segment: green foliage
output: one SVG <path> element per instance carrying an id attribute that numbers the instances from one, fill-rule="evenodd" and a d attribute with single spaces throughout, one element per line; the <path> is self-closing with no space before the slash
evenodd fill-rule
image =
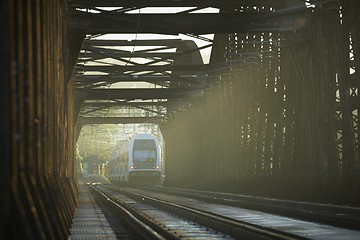
<path id="1" fill-rule="evenodd" d="M 80 135 L 78 140 L 77 157 L 80 161 L 84 161 L 87 157 L 91 156 L 95 156 L 101 162 L 106 162 L 109 158 L 113 148 L 115 147 L 119 138 L 117 135 L 119 129 L 117 125 L 89 125 L 83 127 Z"/>

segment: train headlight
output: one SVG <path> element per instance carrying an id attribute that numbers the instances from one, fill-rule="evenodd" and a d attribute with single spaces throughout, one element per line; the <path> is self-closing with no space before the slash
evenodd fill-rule
<path id="1" fill-rule="evenodd" d="M 134 169 L 134 165 L 133 167 L 131 164 L 130 169 Z"/>
<path id="2" fill-rule="evenodd" d="M 160 166 L 158 165 L 157 164 L 156 169 L 160 169 Z"/>

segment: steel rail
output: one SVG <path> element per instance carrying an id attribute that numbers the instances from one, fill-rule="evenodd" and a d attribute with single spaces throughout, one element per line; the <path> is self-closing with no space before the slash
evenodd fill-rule
<path id="1" fill-rule="evenodd" d="M 110 196 L 108 196 L 104 193 L 98 189 L 94 187 L 90 187 L 91 190 L 95 192 L 104 199 L 115 208 L 123 215 L 126 222 L 140 235 L 144 238 L 147 239 L 165 240 L 166 239 L 153 229 L 141 219 L 140 220 L 139 216 L 135 216 L 133 213 L 122 206 L 117 202 Z"/>
<path id="2" fill-rule="evenodd" d="M 144 189 L 148 190 L 174 194 L 179 196 L 188 197 L 206 202 L 244 208 L 254 210 L 290 217 L 295 217 L 304 220 L 309 220 L 334 226 L 357 230 L 360 230 L 360 208 L 322 204 L 299 202 L 287 200 L 273 199 L 258 197 L 233 194 L 222 193 L 185 189 L 178 189 L 159 187 L 141 187 Z"/>
<path id="3" fill-rule="evenodd" d="M 118 192 L 136 200 L 146 203 L 176 214 L 183 217 L 199 223 L 200 224 L 214 229 L 218 231 L 222 232 L 238 239 L 274 239 L 283 240 L 304 239 L 308 239 L 302 237 L 272 229 L 266 228 L 243 222 L 235 220 L 216 214 L 209 212 L 188 207 L 143 195 L 141 194 L 123 190 L 117 190 Z"/>

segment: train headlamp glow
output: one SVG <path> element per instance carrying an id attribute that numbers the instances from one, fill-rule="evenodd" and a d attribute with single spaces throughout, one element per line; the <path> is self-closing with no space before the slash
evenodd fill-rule
<path id="1" fill-rule="evenodd" d="M 131 164 L 130 169 L 134 169 L 134 165 L 133 167 Z"/>
<path id="2" fill-rule="evenodd" d="M 156 169 L 159 169 L 161 167 L 158 165 L 157 164 Z"/>

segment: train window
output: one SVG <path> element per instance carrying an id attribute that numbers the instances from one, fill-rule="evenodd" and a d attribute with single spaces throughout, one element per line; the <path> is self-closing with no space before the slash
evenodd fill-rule
<path id="1" fill-rule="evenodd" d="M 156 158 L 156 150 L 134 150 L 133 156 L 135 161 L 148 162 L 155 162 Z"/>
<path id="2" fill-rule="evenodd" d="M 156 145 L 154 140 L 150 140 L 146 139 L 147 140 L 136 140 L 134 141 L 134 145 L 133 149 L 156 149 Z"/>

